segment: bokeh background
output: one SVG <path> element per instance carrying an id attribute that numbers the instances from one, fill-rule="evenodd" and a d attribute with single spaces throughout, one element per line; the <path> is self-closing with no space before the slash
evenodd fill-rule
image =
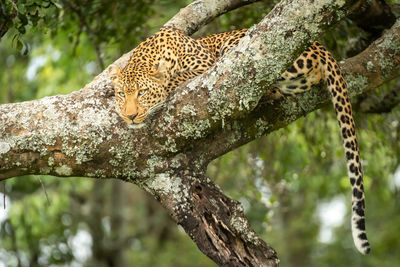
<path id="1" fill-rule="evenodd" d="M 354 249 L 350 227 L 350 186 L 346 173 L 345 162 L 335 115 L 330 104 L 285 128 L 256 140 L 215 160 L 208 168 L 208 174 L 230 197 L 240 201 L 253 227 L 260 236 L 277 250 L 282 266 L 400 266 L 400 140 L 400 107 L 395 107 L 390 113 L 368 114 L 358 112 L 355 104 L 356 121 L 365 179 L 367 228 L 372 249 L 372 255 L 362 256 Z M 86 178 L 59 178 L 47 176 L 26 176 L 8 180 L 2 186 L 0 197 L 0 266 L 175 266 L 217 266 L 201 253 L 187 235 L 171 219 L 156 201 L 133 185 L 116 180 L 97 180 Z M 108 65 L 154 32 L 191 1 L 121 0 L 117 1 L 99 0 L 15 1 L 7 0 L 0 3 L 1 10 L 18 10 L 18 15 L 10 25 L 10 30 L 0 40 L 0 103 L 20 102 L 58 94 L 67 94 L 81 88 Z M 367 44 L 368 35 L 358 28 L 349 20 L 344 20 L 331 31 L 321 36 L 320 41 L 328 47 L 339 60 L 353 55 Z M 252 26 L 263 18 L 277 1 L 262 1 L 221 16 L 198 32 L 196 36 Z M 369 93 L 381 97 L 396 81 Z M 356 103 L 367 96 L 362 95 L 352 100 Z"/>

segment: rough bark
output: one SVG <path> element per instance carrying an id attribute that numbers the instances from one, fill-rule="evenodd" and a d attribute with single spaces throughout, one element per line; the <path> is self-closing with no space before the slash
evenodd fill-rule
<path id="1" fill-rule="evenodd" d="M 298 97 L 273 98 L 269 95 L 263 96 L 266 90 L 309 42 L 315 39 L 325 29 L 345 16 L 356 1 L 322 1 L 289 0 L 280 2 L 259 24 L 252 28 L 236 49 L 228 54 L 211 70 L 179 87 L 169 98 L 160 112 L 150 117 L 144 124 L 127 126 L 114 111 L 113 91 L 106 70 L 84 89 L 68 95 L 49 97 L 33 101 L 0 106 L 0 180 L 26 174 L 48 174 L 58 176 L 80 176 L 102 178 L 117 178 L 134 183 L 150 193 L 166 208 L 177 223 L 181 225 L 206 255 L 222 266 L 278 266 L 276 252 L 255 234 L 244 215 L 239 203 L 228 198 L 204 175 L 206 165 L 213 159 L 264 134 L 275 130 L 316 109 L 329 100 L 327 92 L 314 90 Z M 347 60 L 342 64 L 352 94 L 358 94 L 400 75 L 400 21 L 365 51 L 356 57 Z M 129 54 L 118 60 L 117 64 L 123 65 Z M 198 20 L 211 15 L 200 13 Z"/>

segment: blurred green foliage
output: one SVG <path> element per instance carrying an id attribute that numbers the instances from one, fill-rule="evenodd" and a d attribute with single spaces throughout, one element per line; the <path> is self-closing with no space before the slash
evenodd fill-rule
<path id="1" fill-rule="evenodd" d="M 355 113 L 364 167 L 367 213 L 367 226 L 373 254 L 363 257 L 354 249 L 350 228 L 350 190 L 337 123 L 332 108 L 328 106 L 293 123 L 287 127 L 239 148 L 216 160 L 209 166 L 208 173 L 230 197 L 241 201 L 254 229 L 277 250 L 282 266 L 399 266 L 400 234 L 397 230 L 400 223 L 400 181 L 395 183 L 395 173 L 399 168 L 400 107 L 395 108 L 391 113 L 371 115 Z M 83 178 L 67 178 L 41 177 L 49 196 L 50 206 L 37 176 L 27 176 L 8 180 L 5 187 L 8 202 L 5 215 L 0 221 L 0 261 L 7 266 L 130 266 L 216 266 L 213 262 L 201 253 L 181 228 L 177 227 L 155 200 L 132 185 L 112 180 L 100 181 Z M 7 20 L 7 32 L 0 40 L 0 103 L 17 102 L 58 94 L 67 94 L 82 87 L 107 65 L 155 31 L 190 1 L 154 1 L 150 0 L 130 1 L 76 1 L 21 1 L 2 0 L 1 7 L 0 26 Z M 202 29 L 197 35 L 201 35 L 238 28 L 249 27 L 263 18 L 278 0 L 257 3 L 238 9 L 220 17 Z M 353 40 L 360 40 L 365 34 L 346 20 L 320 38 L 338 58 L 345 58 L 353 47 Z M 330 219 L 322 219 L 335 205 L 345 206 Z M 390 84 L 376 91 L 382 95 Z M 335 219 L 340 221 L 333 226 L 326 225 Z"/>

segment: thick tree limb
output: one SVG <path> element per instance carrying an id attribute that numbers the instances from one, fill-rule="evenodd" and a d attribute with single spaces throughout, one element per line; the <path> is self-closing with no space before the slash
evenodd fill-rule
<path id="1" fill-rule="evenodd" d="M 310 37 L 316 37 L 324 27 L 337 19 L 337 12 L 327 10 L 344 9 L 345 5 L 340 6 L 315 4 L 314 10 L 307 1 L 283 1 L 265 19 L 252 29 L 236 50 L 228 55 L 214 68 L 201 77 L 194 79 L 185 87 L 181 87 L 171 99 L 163 110 L 144 125 L 128 128 L 113 110 L 113 92 L 106 71 L 98 76 L 96 80 L 84 89 L 65 96 L 56 96 L 28 102 L 2 105 L 1 112 L 1 179 L 31 173 L 63 176 L 114 177 L 129 180 L 145 179 L 157 173 L 169 170 L 173 156 L 193 148 L 195 144 L 214 129 L 220 130 L 223 123 L 231 119 L 244 117 L 256 107 L 267 86 L 273 82 L 299 52 L 292 51 L 302 49 Z"/>
<path id="2" fill-rule="evenodd" d="M 356 1 L 322 1 L 284 0 L 272 10 L 268 16 L 252 29 L 235 50 L 228 54 L 212 69 L 182 86 L 170 97 L 161 111 L 150 118 L 142 125 L 127 126 L 114 111 L 113 90 L 106 72 L 99 75 L 96 80 L 83 89 L 69 95 L 49 97 L 33 101 L 0 106 L 0 179 L 27 174 L 49 174 L 57 176 L 81 176 L 102 178 L 111 177 L 133 182 L 154 195 L 170 213 L 176 222 L 181 224 L 203 252 L 219 264 L 228 266 L 277 266 L 278 260 L 275 251 L 258 237 L 250 227 L 238 203 L 225 197 L 204 174 L 206 165 L 214 158 L 261 135 L 275 130 L 316 109 L 328 100 L 328 94 L 321 91 L 314 91 L 295 98 L 290 97 L 274 100 L 267 96 L 260 101 L 266 90 L 309 42 L 315 39 L 326 28 L 334 22 L 342 18 Z M 358 94 L 399 75 L 400 39 L 400 22 L 398 21 L 391 29 L 357 58 L 347 59 L 343 65 L 352 94 Z M 384 61 L 385 56 L 392 61 Z"/>
<path id="3" fill-rule="evenodd" d="M 345 74 L 353 94 L 359 94 L 363 91 L 367 91 L 373 88 L 377 88 L 382 84 L 395 78 L 400 76 L 400 19 L 399 18 L 389 30 L 385 31 L 383 35 L 357 56 L 347 59 L 341 66 Z"/>

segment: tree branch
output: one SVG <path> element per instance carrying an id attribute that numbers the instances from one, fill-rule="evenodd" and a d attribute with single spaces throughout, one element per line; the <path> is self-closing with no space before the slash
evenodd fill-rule
<path id="1" fill-rule="evenodd" d="M 166 208 L 177 223 L 181 224 L 203 252 L 222 266 L 277 266 L 278 260 L 275 251 L 258 237 L 250 227 L 238 203 L 229 199 L 204 175 L 206 165 L 214 158 L 262 135 L 277 129 L 314 110 L 329 100 L 328 94 L 322 91 L 313 91 L 298 97 L 287 97 L 276 100 L 268 96 L 262 97 L 267 89 L 310 41 L 315 39 L 325 29 L 342 18 L 356 1 L 331 1 L 286 0 L 277 5 L 259 24 L 252 28 L 236 49 L 224 56 L 217 65 L 203 75 L 185 83 L 171 95 L 160 112 L 150 117 L 144 124 L 127 126 L 114 111 L 113 91 L 106 70 L 84 89 L 68 95 L 48 97 L 34 101 L 0 105 L 0 180 L 26 174 L 48 174 L 58 176 L 112 177 L 132 182 L 149 192 Z M 352 94 L 357 94 L 377 86 L 399 75 L 400 41 L 400 24 L 398 20 L 395 25 L 383 36 L 357 57 L 346 60 L 343 65 Z M 125 59 L 121 58 L 117 63 L 122 65 Z"/>
<path id="2" fill-rule="evenodd" d="M 29 102 L 1 105 L 0 112 L 2 139 L 0 144 L 1 158 L 1 170 L 0 174 L 2 179 L 30 173 L 62 176 L 113 177 L 128 180 L 141 180 L 169 170 L 174 157 L 179 155 L 183 152 L 192 150 L 217 128 L 219 133 L 223 124 L 234 118 L 243 118 L 253 110 L 266 89 L 298 54 L 309 41 L 310 37 L 314 39 L 324 28 L 339 18 L 335 10 L 343 11 L 348 5 L 327 5 L 315 4 L 299 1 L 283 1 L 262 21 L 252 29 L 237 48 L 203 76 L 194 79 L 177 90 L 167 103 L 166 107 L 143 125 L 134 125 L 128 128 L 113 110 L 113 90 L 106 72 L 102 73 L 90 84 L 83 89 L 69 95 L 49 97 Z M 191 153 L 184 153 L 188 160 L 192 159 Z M 299 12 L 306 8 L 308 12 Z"/>
<path id="3" fill-rule="evenodd" d="M 201 251 L 221 266 L 278 266 L 279 262 L 275 251 L 256 235 L 250 226 L 244 214 L 240 203 L 230 199 L 223 194 L 210 179 L 204 176 L 203 172 L 197 173 L 190 169 L 188 170 L 179 170 L 165 174 L 159 174 L 155 177 L 140 184 L 140 187 L 151 193 L 170 213 L 174 220 L 183 227 L 190 237 L 194 240 Z"/>

